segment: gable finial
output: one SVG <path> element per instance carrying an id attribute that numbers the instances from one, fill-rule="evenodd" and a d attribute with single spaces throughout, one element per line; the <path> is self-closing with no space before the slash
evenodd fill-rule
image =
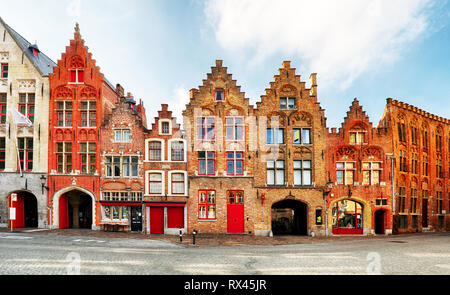
<path id="1" fill-rule="evenodd" d="M 79 35 L 80 31 L 78 21 L 75 26 L 75 33 L 78 33 Z"/>

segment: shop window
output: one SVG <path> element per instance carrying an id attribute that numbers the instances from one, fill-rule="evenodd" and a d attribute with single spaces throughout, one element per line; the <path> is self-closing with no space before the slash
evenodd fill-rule
<path id="1" fill-rule="evenodd" d="M 35 94 L 33 93 L 20 93 L 19 96 L 19 112 L 23 114 L 25 116 L 32 122 L 34 122 L 35 110 Z"/>
<path id="2" fill-rule="evenodd" d="M 71 101 L 58 101 L 57 104 L 57 117 L 58 127 L 71 127 L 72 125 L 72 111 L 73 105 Z"/>
<path id="3" fill-rule="evenodd" d="M 199 198 L 198 217 L 199 219 L 208 220 L 215 220 L 216 218 L 216 202 L 215 191 L 213 190 L 200 190 L 199 193 Z"/>
<path id="4" fill-rule="evenodd" d="M 348 233 L 362 233 L 363 225 L 363 210 L 362 205 L 358 203 L 351 200 L 342 200 L 335 203 L 332 210 L 332 225 L 334 230 L 343 229 L 344 231 L 348 231 Z"/>

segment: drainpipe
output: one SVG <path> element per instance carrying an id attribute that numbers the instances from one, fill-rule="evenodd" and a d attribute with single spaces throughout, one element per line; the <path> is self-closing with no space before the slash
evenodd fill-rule
<path id="1" fill-rule="evenodd" d="M 391 173 L 392 191 L 392 215 L 391 213 L 392 219 L 392 233 L 394 230 L 394 222 L 393 217 L 394 219 L 395 205 L 395 187 L 394 170 L 394 158 L 393 153 L 390 158 L 391 158 Z"/>

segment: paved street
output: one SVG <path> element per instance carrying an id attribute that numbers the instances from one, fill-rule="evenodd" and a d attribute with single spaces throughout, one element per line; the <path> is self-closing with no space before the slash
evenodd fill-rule
<path id="1" fill-rule="evenodd" d="M 33 233 L 12 233 L 0 232 L 0 274 L 123 274 L 210 275 L 221 274 L 250 275 L 254 274 L 271 275 L 294 274 L 328 274 L 332 275 L 353 274 L 450 274 L 450 233 L 431 233 L 416 235 L 394 236 L 383 239 L 377 239 L 274 246 L 190 247 L 160 240 L 139 239 L 97 238 L 82 236 L 64 236 Z"/>

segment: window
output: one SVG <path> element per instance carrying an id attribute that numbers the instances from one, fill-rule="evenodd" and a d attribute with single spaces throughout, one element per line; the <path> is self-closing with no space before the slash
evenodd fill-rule
<path id="1" fill-rule="evenodd" d="M 363 181 L 363 185 L 376 185 L 380 183 L 381 166 L 381 162 L 364 162 L 362 163 Z"/>
<path id="2" fill-rule="evenodd" d="M 414 145 L 418 145 L 418 139 L 417 132 L 417 128 L 413 126 L 411 126 L 411 143 Z"/>
<path id="3" fill-rule="evenodd" d="M 185 193 L 185 178 L 183 173 L 172 173 L 171 176 L 172 194 L 177 194 L 184 195 Z"/>
<path id="4" fill-rule="evenodd" d="M 0 171 L 3 171 L 5 169 L 6 151 L 6 137 L 0 137 Z"/>
<path id="5" fill-rule="evenodd" d="M 198 218 L 208 220 L 208 219 L 212 220 L 216 219 L 216 204 L 215 191 L 211 190 L 200 190 L 199 193 L 199 203 Z"/>
<path id="6" fill-rule="evenodd" d="M 401 172 L 408 172 L 407 167 L 407 162 L 406 151 L 399 150 L 400 167 L 399 168 Z"/>
<path id="7" fill-rule="evenodd" d="M 224 101 L 224 90 L 222 89 L 218 89 L 216 90 L 215 91 L 215 100 L 218 101 Z"/>
<path id="8" fill-rule="evenodd" d="M 35 94 L 33 93 L 20 93 L 19 96 L 19 112 L 26 116 L 31 122 L 34 122 L 35 110 Z"/>
<path id="9" fill-rule="evenodd" d="M 81 104 L 81 126 L 84 127 L 95 127 L 96 125 L 96 102 L 94 101 L 82 101 Z"/>
<path id="10" fill-rule="evenodd" d="M 228 191 L 227 194 L 227 204 L 233 205 L 234 204 L 244 204 L 244 192 L 242 191 Z"/>
<path id="11" fill-rule="evenodd" d="M 405 209 L 406 193 L 405 187 L 399 187 L 398 200 L 398 212 L 401 213 L 405 213 Z"/>
<path id="12" fill-rule="evenodd" d="M 439 178 L 443 178 L 442 161 L 442 159 L 438 157 L 436 160 L 436 177 Z"/>
<path id="13" fill-rule="evenodd" d="M 57 104 L 57 116 L 58 126 L 61 127 L 71 127 L 72 125 L 72 111 L 73 105 L 71 101 L 58 101 Z"/>
<path id="14" fill-rule="evenodd" d="M 81 142 L 80 145 L 81 168 L 81 173 L 84 174 L 95 174 L 96 170 L 96 143 L 94 142 Z"/>
<path id="15" fill-rule="evenodd" d="M 149 193 L 152 194 L 163 194 L 162 181 L 162 173 L 150 173 L 149 176 Z"/>
<path id="16" fill-rule="evenodd" d="M 295 98 L 280 97 L 280 109 L 294 109 L 295 107 Z"/>
<path id="17" fill-rule="evenodd" d="M 417 168 L 418 162 L 417 155 L 416 153 L 412 153 L 411 158 L 411 171 L 413 174 L 417 174 L 418 172 L 418 166 Z"/>
<path id="18" fill-rule="evenodd" d="M 355 167 L 355 163 L 353 162 L 337 162 L 336 165 L 337 179 L 337 183 L 340 184 L 349 185 L 353 185 L 354 179 Z"/>
<path id="19" fill-rule="evenodd" d="M 102 201 L 125 201 L 138 202 L 142 201 L 142 192 L 102 192 Z"/>
<path id="20" fill-rule="evenodd" d="M 428 134 L 427 130 L 422 130 L 422 145 L 423 149 L 428 149 Z"/>
<path id="21" fill-rule="evenodd" d="M 106 176 L 109 177 L 118 178 L 122 177 L 125 178 L 134 177 L 138 177 L 138 156 L 108 156 L 105 158 L 105 162 Z"/>
<path id="22" fill-rule="evenodd" d="M 436 191 L 436 213 L 439 214 L 443 214 L 443 206 L 442 191 Z"/>
<path id="23" fill-rule="evenodd" d="M 72 173 L 72 143 L 70 142 L 60 142 L 56 144 L 57 146 L 56 152 L 57 158 L 57 172 L 60 173 L 68 173 L 66 174 Z"/>
<path id="24" fill-rule="evenodd" d="M 215 175 L 215 152 L 198 152 L 198 174 L 201 175 Z"/>
<path id="25" fill-rule="evenodd" d="M 161 125 L 161 133 L 164 134 L 170 134 L 170 123 L 168 122 L 162 122 Z"/>
<path id="26" fill-rule="evenodd" d="M 171 160 L 174 161 L 184 161 L 184 142 L 182 141 L 173 141 L 171 144 Z"/>
<path id="27" fill-rule="evenodd" d="M 406 138 L 405 125 L 403 122 L 399 122 L 398 124 L 397 122 L 398 131 L 399 141 L 402 142 L 406 142 Z"/>
<path id="28" fill-rule="evenodd" d="M 385 198 L 377 198 L 376 201 L 376 206 L 386 206 L 387 204 L 387 199 Z"/>
<path id="29" fill-rule="evenodd" d="M 266 144 L 284 144 L 284 129 L 268 128 L 266 132 Z"/>
<path id="30" fill-rule="evenodd" d="M 300 144 L 304 145 L 311 144 L 311 129 L 309 128 L 294 128 L 293 131 L 293 143 L 296 144 Z"/>
<path id="31" fill-rule="evenodd" d="M 214 121 L 214 117 L 200 117 L 202 118 L 198 118 L 197 122 L 198 124 L 197 129 L 198 127 L 198 139 L 201 140 L 213 140 L 214 138 L 214 125 L 215 127 Z"/>
<path id="32" fill-rule="evenodd" d="M 231 176 L 236 175 L 243 175 L 243 153 L 241 152 L 227 152 L 227 175 Z"/>
<path id="33" fill-rule="evenodd" d="M 126 143 L 130 142 L 130 129 L 116 129 L 115 131 L 114 129 L 115 141 L 116 142 L 122 143 Z"/>
<path id="34" fill-rule="evenodd" d="M 84 70 L 82 69 L 72 69 L 74 70 L 70 70 L 70 83 L 80 84 L 84 83 Z"/>
<path id="35" fill-rule="evenodd" d="M 311 161 L 309 160 L 296 160 L 298 161 L 294 161 L 294 185 L 305 186 L 312 185 L 312 170 Z"/>
<path id="36" fill-rule="evenodd" d="M 423 176 L 428 176 L 428 157 L 429 156 L 425 155 L 423 156 L 422 171 Z"/>
<path id="37" fill-rule="evenodd" d="M 0 124 L 4 124 L 6 123 L 7 109 L 7 94 L 5 93 L 0 93 Z"/>
<path id="38" fill-rule="evenodd" d="M 162 153 L 161 142 L 157 141 L 153 141 L 149 143 L 149 155 L 150 161 L 159 161 L 163 160 L 161 158 Z"/>
<path id="39" fill-rule="evenodd" d="M 437 152 L 441 152 L 442 150 L 442 136 L 438 134 L 437 133 L 435 137 L 436 143 L 436 150 Z"/>
<path id="40" fill-rule="evenodd" d="M 102 219 L 107 220 L 117 220 L 128 221 L 129 217 L 129 207 L 127 206 L 102 206 L 103 210 L 102 209 L 103 212 Z"/>
<path id="41" fill-rule="evenodd" d="M 267 177 L 267 185 L 285 185 L 285 168 L 284 161 L 282 160 L 278 160 L 276 161 L 267 161 L 266 165 Z"/>
<path id="42" fill-rule="evenodd" d="M 416 213 L 417 209 L 417 189 L 415 187 L 411 187 L 411 192 L 410 209 L 410 213 Z"/>
<path id="43" fill-rule="evenodd" d="M 8 78 L 8 65 L 7 63 L 3 63 L 1 64 L 0 73 L 0 78 Z"/>
<path id="44" fill-rule="evenodd" d="M 241 117 L 230 117 L 226 118 L 226 139 L 229 140 L 243 140 L 244 138 L 244 119 Z"/>
<path id="45" fill-rule="evenodd" d="M 363 144 L 365 141 L 365 132 L 357 131 L 353 131 L 351 132 L 350 133 L 350 144 Z"/>

